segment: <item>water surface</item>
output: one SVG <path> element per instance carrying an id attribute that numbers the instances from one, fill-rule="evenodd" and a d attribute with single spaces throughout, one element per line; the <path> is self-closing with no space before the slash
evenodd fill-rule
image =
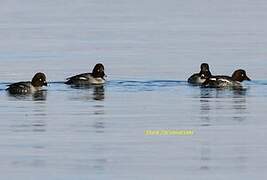
<path id="1" fill-rule="evenodd" d="M 234 0 L 218 1 L 171 0 L 163 1 L 153 0 L 137 1 L 79 0 L 74 2 L 61 0 L 47 1 L 24 0 L 2 1 L 0 8 L 0 112 L 1 116 L 0 127 L 0 170 L 2 179 L 154 179 L 201 179 L 205 180 L 222 179 L 264 179 L 267 162 L 266 152 L 267 148 L 266 137 L 267 75 L 266 71 L 267 43 L 266 39 L 267 33 L 267 3 L 263 1 Z M 230 74 L 237 68 L 246 69 L 248 76 L 254 81 L 244 83 L 244 89 L 240 91 L 208 89 L 188 85 L 186 79 L 194 72 L 198 72 L 200 63 L 205 61 L 209 63 L 213 74 Z M 104 86 L 95 86 L 84 88 L 73 88 L 63 83 L 66 77 L 79 73 L 90 71 L 97 62 L 104 63 L 109 80 Z M 44 91 L 28 96 L 10 96 L 5 90 L 7 84 L 23 80 L 30 80 L 36 71 L 44 71 L 50 83 Z M 194 130 L 194 136 L 144 136 L 144 130 L 169 130 Z"/>

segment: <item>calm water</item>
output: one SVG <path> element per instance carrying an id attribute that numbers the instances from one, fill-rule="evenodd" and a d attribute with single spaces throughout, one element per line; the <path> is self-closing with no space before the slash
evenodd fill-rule
<path id="1" fill-rule="evenodd" d="M 27 1 L 11 0 L 1 2 L 0 11 L 0 103 L 0 165 L 1 179 L 39 179 L 43 180 L 52 179 L 117 179 L 201 179 L 205 180 L 224 179 L 265 179 L 267 175 L 266 109 L 267 103 L 267 20 L 267 1 L 234 0 L 218 1 L 170 0 L 162 1 L 156 0 L 134 1 L 87 0 L 67 1 L 59 0 L 43 1 L 25 0 Z M 200 63 L 205 61 L 209 63 L 214 74 L 231 74 L 236 68 L 244 68 L 253 81 L 244 84 L 244 90 L 240 91 L 206 89 L 190 86 L 186 82 L 187 77 L 194 72 L 198 72 Z M 97 62 L 105 63 L 108 82 L 104 86 L 79 89 L 72 88 L 63 84 L 65 78 L 77 73 L 90 71 Z M 9 96 L 4 90 L 9 83 L 24 80 L 30 80 L 36 71 L 45 72 L 50 83 L 46 90 L 30 96 Z M 144 130 L 168 130 L 194 130 L 194 136 L 144 136 Z"/>

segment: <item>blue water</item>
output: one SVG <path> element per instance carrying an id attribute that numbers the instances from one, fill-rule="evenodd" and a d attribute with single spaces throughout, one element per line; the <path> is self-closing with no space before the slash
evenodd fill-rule
<path id="1" fill-rule="evenodd" d="M 57 180 L 76 179 L 149 179 L 153 180 L 170 179 L 195 179 L 204 180 L 225 179 L 240 179 L 245 180 L 266 178 L 267 158 L 266 152 L 267 148 L 266 136 L 267 124 L 266 120 L 267 94 L 267 50 L 267 21 L 266 1 L 232 0 L 220 1 L 168 0 L 164 1 L 155 0 L 133 1 L 83 0 L 71 1 L 55 0 L 51 1 L 11 0 L 1 2 L 0 11 L 0 168 L 0 179 L 39 180 L 53 179 Z M 200 62 L 208 62 L 212 73 L 230 75 L 235 70 L 241 68 L 246 70 L 252 82 L 244 82 L 241 90 L 201 88 L 187 84 L 186 79 L 192 74 L 199 71 Z M 94 65 L 101 61 L 105 66 L 108 82 L 103 86 L 95 86 L 83 88 L 73 88 L 64 84 L 66 78 L 75 74 L 91 71 Z M 49 84 L 44 90 L 30 96 L 10 96 L 5 90 L 7 85 L 14 82 L 28 80 L 38 71 L 46 73 Z M 151 136 L 143 134 L 147 130 L 192 130 L 195 134 L 188 136 L 159 135 Z"/>
<path id="2" fill-rule="evenodd" d="M 125 178 L 130 179 L 141 178 L 170 178 L 177 177 L 178 172 L 180 177 L 192 179 L 199 175 L 204 178 L 213 178 L 216 173 L 220 178 L 258 177 L 265 168 L 266 158 L 265 129 L 266 131 L 265 112 L 267 85 L 266 81 L 253 81 L 245 84 L 244 89 L 238 91 L 226 89 L 222 90 L 203 88 L 188 85 L 186 81 L 164 80 L 149 80 L 145 81 L 127 80 L 111 80 L 103 86 L 96 86 L 84 88 L 72 88 L 60 82 L 51 82 L 46 90 L 34 95 L 26 96 L 11 96 L 3 90 L 0 91 L 0 102 L 2 120 L 0 124 L 2 152 L 0 156 L 2 160 L 1 169 L 5 170 L 4 176 L 16 179 L 33 179 L 37 177 L 41 179 L 88 179 Z M 180 130 L 189 129 L 194 131 L 194 136 L 144 136 L 144 130 L 167 130 L 169 129 Z M 1 83 L 0 87 L 4 90 L 6 83 Z"/>

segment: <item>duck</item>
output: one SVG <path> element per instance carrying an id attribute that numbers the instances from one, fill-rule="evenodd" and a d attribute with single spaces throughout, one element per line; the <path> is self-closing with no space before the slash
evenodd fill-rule
<path id="1" fill-rule="evenodd" d="M 198 73 L 196 73 L 190 76 L 187 81 L 188 81 L 189 84 L 196 85 L 202 85 L 206 80 L 207 79 L 212 76 L 211 72 L 210 72 L 208 63 L 202 63 L 200 67 L 200 72 Z"/>
<path id="2" fill-rule="evenodd" d="M 212 76 L 206 80 L 203 84 L 204 87 L 220 88 L 229 87 L 233 87 L 233 88 L 237 87 L 242 87 L 242 86 L 241 82 L 246 81 L 244 80 L 251 81 L 251 79 L 247 76 L 246 71 L 242 69 L 237 69 L 239 70 L 234 71 L 231 77 L 230 76 L 220 75 L 216 76 Z"/>
<path id="3" fill-rule="evenodd" d="M 34 93 L 42 89 L 43 86 L 47 86 L 47 83 L 45 74 L 41 72 L 39 72 L 35 74 L 31 81 L 24 81 L 18 82 L 8 85 L 8 88 L 5 90 L 7 91 L 11 94 L 29 94 Z"/>
<path id="4" fill-rule="evenodd" d="M 106 76 L 104 70 L 104 65 L 100 63 L 99 63 L 94 66 L 92 73 L 84 73 L 80 74 L 70 77 L 67 78 L 65 84 L 70 85 L 78 85 L 76 86 L 85 85 L 99 85 L 104 84 L 106 80 L 105 79 Z"/>

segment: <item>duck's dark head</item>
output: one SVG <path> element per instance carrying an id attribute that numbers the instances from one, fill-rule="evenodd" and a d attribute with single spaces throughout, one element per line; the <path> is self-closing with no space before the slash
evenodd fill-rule
<path id="1" fill-rule="evenodd" d="M 202 78 L 207 78 L 211 77 L 211 73 L 209 69 L 209 65 L 206 63 L 202 63 L 200 67 L 201 71 L 200 69 L 200 73 L 199 73 Z"/>
<path id="2" fill-rule="evenodd" d="M 209 71 L 209 65 L 206 63 L 202 63 L 200 67 L 201 71 Z"/>
<path id="3" fill-rule="evenodd" d="M 46 77 L 44 73 L 39 72 L 37 73 L 36 73 L 32 79 L 31 83 L 34 87 L 38 87 L 47 86 Z"/>
<path id="4" fill-rule="evenodd" d="M 250 81 L 251 80 L 246 74 L 245 70 L 241 69 L 239 69 L 235 71 L 232 75 L 232 79 L 236 81 L 242 82 L 242 81 L 246 80 Z"/>
<path id="5" fill-rule="evenodd" d="M 96 64 L 92 72 L 92 76 L 95 78 L 100 78 L 104 79 L 104 77 L 106 77 L 104 70 L 104 68 L 103 64 L 99 63 L 97 64 Z"/>

